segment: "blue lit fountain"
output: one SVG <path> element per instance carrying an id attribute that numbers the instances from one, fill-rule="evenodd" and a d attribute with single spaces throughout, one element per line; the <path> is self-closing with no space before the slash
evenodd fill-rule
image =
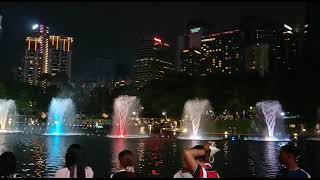
<path id="1" fill-rule="evenodd" d="M 72 99 L 70 98 L 52 98 L 49 108 L 48 117 L 47 132 L 43 135 L 82 135 L 78 133 L 72 133 L 72 128 L 71 128 L 75 119 L 75 107 Z"/>

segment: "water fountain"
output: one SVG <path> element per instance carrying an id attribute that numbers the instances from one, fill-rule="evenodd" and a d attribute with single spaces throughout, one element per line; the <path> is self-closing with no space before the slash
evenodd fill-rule
<path id="1" fill-rule="evenodd" d="M 178 136 L 177 138 L 180 139 L 201 140 L 219 140 L 223 138 L 212 137 L 208 136 L 204 136 L 202 130 L 200 134 L 201 127 L 200 129 L 201 121 L 202 121 L 207 118 L 208 113 L 211 111 L 211 106 L 209 101 L 207 100 L 200 99 L 196 98 L 196 99 L 189 100 L 185 103 L 184 107 L 183 116 L 185 123 L 186 121 L 185 128 L 187 131 L 187 136 L 183 135 Z"/>
<path id="2" fill-rule="evenodd" d="M 113 109 L 113 124 L 112 131 L 111 135 L 107 135 L 107 137 L 112 138 L 145 138 L 149 137 L 149 135 L 145 135 L 140 133 L 138 125 L 141 123 L 138 117 L 139 114 L 141 109 L 140 101 L 137 97 L 133 96 L 131 96 L 123 95 L 118 97 L 114 100 Z"/>
<path id="3" fill-rule="evenodd" d="M 75 107 L 72 99 L 70 98 L 52 98 L 49 108 L 48 117 L 47 132 L 43 135 L 82 135 L 79 133 L 73 133 L 71 128 L 74 120 L 75 120 Z"/>
<path id="4" fill-rule="evenodd" d="M 15 118 L 17 114 L 15 102 L 16 101 L 12 100 L 0 99 L 0 133 L 5 133 L 22 132 L 20 131 L 13 130 L 12 126 L 14 125 L 14 118 Z"/>
<path id="5" fill-rule="evenodd" d="M 246 140 L 268 141 L 290 141 L 290 139 L 282 136 L 284 136 L 284 129 L 282 129 L 284 115 L 283 113 L 281 104 L 277 101 L 273 101 L 269 100 L 270 101 L 264 101 L 256 103 L 257 115 L 259 116 L 258 120 L 263 120 L 266 126 L 266 132 L 262 138 L 255 137 L 251 138 L 251 137 L 246 138 Z"/>

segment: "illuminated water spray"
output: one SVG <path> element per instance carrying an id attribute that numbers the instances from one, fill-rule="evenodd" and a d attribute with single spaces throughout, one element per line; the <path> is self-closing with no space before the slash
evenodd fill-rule
<path id="1" fill-rule="evenodd" d="M 139 130 L 137 122 L 138 116 L 140 112 L 141 108 L 140 101 L 137 97 L 133 96 L 131 96 L 123 95 L 118 97 L 114 100 L 113 109 L 113 122 L 112 135 L 108 135 L 108 137 L 115 138 L 135 138 L 150 137 L 143 135 L 139 134 Z"/>
<path id="2" fill-rule="evenodd" d="M 191 137 L 195 138 L 199 137 L 199 131 L 201 120 L 205 118 L 206 113 L 208 113 L 211 108 L 210 102 L 208 100 L 196 99 L 192 99 L 194 100 L 189 100 L 185 103 L 184 107 L 183 116 L 187 123 L 187 127 L 188 131 L 193 130 L 189 133 L 191 136 Z"/>
<path id="3" fill-rule="evenodd" d="M 262 117 L 267 125 L 268 135 L 269 138 L 273 138 L 274 136 L 274 131 L 277 121 L 278 120 L 282 119 L 281 112 L 282 114 L 282 108 L 280 103 L 278 102 L 280 101 L 264 101 L 262 102 L 258 102 L 256 105 L 257 109 L 259 113 L 262 113 L 263 117 Z"/>
<path id="4" fill-rule="evenodd" d="M 48 133 L 54 135 L 61 135 L 68 132 L 69 128 L 68 126 L 74 121 L 75 117 L 75 107 L 73 102 L 71 98 L 52 98 L 49 108 L 48 119 L 48 126 L 49 128 Z"/>
<path id="5" fill-rule="evenodd" d="M 17 115 L 15 101 L 13 100 L 0 99 L 0 128 L 1 130 L 5 130 L 8 129 L 8 125 L 11 125 L 13 117 Z"/>

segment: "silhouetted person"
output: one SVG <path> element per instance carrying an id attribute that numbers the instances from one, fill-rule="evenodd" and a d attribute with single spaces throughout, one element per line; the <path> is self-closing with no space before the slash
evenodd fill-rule
<path id="1" fill-rule="evenodd" d="M 120 170 L 117 172 L 111 175 L 110 178 L 136 178 L 137 176 L 137 175 L 134 170 L 134 159 L 133 154 L 132 152 L 128 150 L 123 150 L 125 151 L 121 151 L 118 156 L 120 166 Z"/>
<path id="2" fill-rule="evenodd" d="M 299 152 L 298 151 L 297 147 L 288 144 L 282 147 L 281 148 L 279 158 L 280 163 L 286 167 L 280 171 L 277 177 L 278 178 L 310 178 L 310 175 L 298 166 L 296 160 Z"/>
<path id="3" fill-rule="evenodd" d="M 209 162 L 210 156 L 211 151 L 213 150 L 212 156 L 218 149 L 216 148 L 211 150 L 210 148 L 213 144 L 208 143 L 204 146 L 200 145 L 198 145 L 190 149 L 185 150 L 184 153 L 184 158 L 187 168 L 194 178 L 220 178 L 218 172 L 214 170 L 212 166 Z"/>
<path id="4" fill-rule="evenodd" d="M 189 172 L 192 170 L 187 169 L 189 168 L 185 166 L 174 175 L 174 178 L 193 178 L 192 172 Z M 206 163 L 205 160 L 205 158 L 203 157 L 197 157 L 196 159 L 198 163 Z M 204 146 L 200 145 L 197 145 L 192 148 L 190 149 L 204 149 Z"/>
<path id="5" fill-rule="evenodd" d="M 80 145 L 76 144 L 72 144 L 68 149 L 66 154 L 65 161 L 65 168 L 58 170 L 55 175 L 55 178 L 93 178 L 94 173 L 91 168 L 92 167 L 87 166 L 86 161 L 86 155 L 84 150 Z"/>
<path id="6" fill-rule="evenodd" d="M 15 157 L 13 153 L 8 151 L 3 153 L 0 156 L 0 177 L 3 178 L 22 178 L 22 176 L 16 172 L 17 167 L 16 166 L 17 162 Z"/>

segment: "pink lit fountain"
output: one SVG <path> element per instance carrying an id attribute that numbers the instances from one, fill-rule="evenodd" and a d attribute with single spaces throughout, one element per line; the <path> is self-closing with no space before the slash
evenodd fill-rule
<path id="1" fill-rule="evenodd" d="M 113 111 L 113 124 L 112 131 L 111 135 L 107 135 L 107 137 L 112 138 L 147 138 L 151 136 L 143 134 L 139 131 L 140 121 L 138 117 L 141 109 L 140 101 L 137 97 L 124 95 L 125 96 L 120 96 L 114 100 Z"/>

